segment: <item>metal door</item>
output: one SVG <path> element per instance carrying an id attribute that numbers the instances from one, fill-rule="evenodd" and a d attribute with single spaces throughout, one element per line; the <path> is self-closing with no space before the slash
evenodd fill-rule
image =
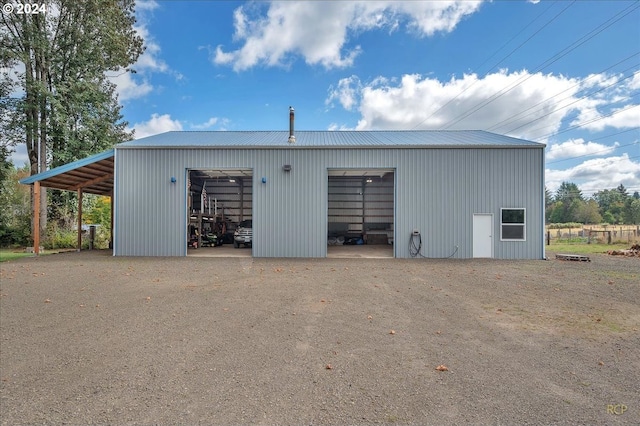
<path id="1" fill-rule="evenodd" d="M 473 214 L 473 258 L 493 258 L 493 240 L 492 236 L 493 232 L 493 214 Z"/>

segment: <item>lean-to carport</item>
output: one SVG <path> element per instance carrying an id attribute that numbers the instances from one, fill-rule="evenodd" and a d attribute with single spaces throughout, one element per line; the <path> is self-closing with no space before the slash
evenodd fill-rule
<path id="1" fill-rule="evenodd" d="M 40 206 L 40 188 L 44 187 L 77 192 L 79 200 L 78 209 L 78 232 L 77 249 L 81 250 L 82 208 L 82 197 L 84 193 L 89 193 L 111 197 L 111 226 L 110 245 L 112 244 L 113 228 L 113 199 L 114 177 L 114 149 L 107 151 L 37 174 L 21 180 L 20 183 L 33 185 L 34 249 L 35 254 L 39 254 L 40 234 L 39 214 Z"/>

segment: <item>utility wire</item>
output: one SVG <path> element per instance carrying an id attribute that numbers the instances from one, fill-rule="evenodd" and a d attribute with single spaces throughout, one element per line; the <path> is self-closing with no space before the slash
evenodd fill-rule
<path id="1" fill-rule="evenodd" d="M 570 45 L 566 47 L 544 62 L 532 72 L 521 78 L 507 87 L 497 92 L 486 100 L 481 102 L 471 109 L 448 122 L 443 128 L 445 130 L 456 124 L 476 112 L 485 107 L 531 78 L 538 72 L 543 70 L 607 29 L 640 7 L 640 3 L 636 2 L 621 11 Z"/>
<path id="2" fill-rule="evenodd" d="M 488 58 L 474 69 L 478 70 L 491 59 L 495 56 L 509 44 L 522 34 L 528 28 L 535 22 L 545 14 L 554 6 L 559 2 L 557 0 L 549 6 L 523 28 L 515 35 L 513 36 L 498 49 Z M 516 51 L 529 41 L 563 13 L 576 2 L 574 1 L 553 17 L 546 23 L 536 31 L 528 38 L 496 63 L 489 69 L 487 73 L 494 69 Z"/>
<path id="3" fill-rule="evenodd" d="M 595 91 L 589 93 L 567 104 L 557 108 L 530 121 L 511 129 L 504 133 L 508 134 L 537 121 L 554 113 L 567 108 L 572 105 L 577 103 L 593 95 L 608 89 L 613 86 L 617 85 L 623 81 L 635 76 L 635 74 L 631 74 L 607 86 L 605 86 Z M 625 98 L 620 99 L 616 99 L 611 103 L 607 105 L 609 105 L 622 102 L 631 99 L 637 95 L 633 95 Z M 562 99 L 560 101 L 570 98 L 570 96 Z M 534 112 L 526 115 L 536 114 Z"/>
<path id="4" fill-rule="evenodd" d="M 520 116 L 525 117 L 529 115 L 535 114 L 535 112 L 530 113 L 523 116 L 523 114 L 553 99 L 562 94 L 582 85 L 586 82 L 599 76 L 604 73 L 636 56 L 640 55 L 640 52 L 637 52 L 597 73 L 593 74 L 586 78 L 560 92 L 557 93 L 522 111 L 517 114 L 503 120 L 486 129 L 488 131 L 494 131 L 502 127 L 515 120 Z M 620 72 L 620 73 L 624 73 L 636 67 L 640 66 L 640 64 L 636 64 Z M 574 95 L 569 96 L 559 100 L 558 102 L 569 98 Z M 630 77 L 636 74 L 634 72 Z M 614 84 L 620 83 L 620 80 Z M 508 131 L 503 133 L 509 133 Z M 598 92 L 594 92 L 593 94 Z"/>
<path id="5" fill-rule="evenodd" d="M 635 142 L 623 145 L 621 145 L 591 152 L 591 153 L 579 155 L 577 156 L 564 158 L 560 160 L 556 160 L 544 163 L 546 165 L 553 164 L 557 163 L 571 160 L 585 157 L 597 155 L 597 154 L 616 150 L 622 148 L 638 144 L 640 142 L 636 141 Z M 639 128 L 635 128 L 636 130 Z"/>
<path id="6" fill-rule="evenodd" d="M 506 56 L 501 59 L 495 64 L 484 74 L 485 76 L 525 44 L 568 9 L 568 8 L 574 4 L 576 0 L 574 1 L 553 17 L 524 42 Z M 491 56 L 480 64 L 475 70 L 479 69 L 505 47 L 514 40 L 548 11 L 558 2 L 556 1 L 541 13 L 501 47 L 494 52 Z M 480 81 L 476 79 L 474 82 L 465 88 L 454 97 L 441 106 L 420 122 L 411 129 L 414 130 L 420 126 L 455 100 Z"/>
<path id="7" fill-rule="evenodd" d="M 640 127 L 635 127 L 633 128 L 606 135 L 596 138 L 590 138 L 591 141 L 595 141 L 603 139 L 606 139 L 620 134 L 638 130 L 640 130 Z"/>
<path id="8" fill-rule="evenodd" d="M 556 132 L 551 133 L 537 138 L 538 139 L 546 140 L 550 137 L 583 127 L 587 125 L 613 116 L 630 110 L 634 108 L 640 107 L 640 105 L 629 105 L 624 108 L 614 111 L 608 114 L 597 117 L 580 123 L 575 125 Z M 545 126 L 531 131 L 533 132 L 547 128 L 552 126 Z M 640 93 L 628 98 L 631 99 L 637 97 Z"/>

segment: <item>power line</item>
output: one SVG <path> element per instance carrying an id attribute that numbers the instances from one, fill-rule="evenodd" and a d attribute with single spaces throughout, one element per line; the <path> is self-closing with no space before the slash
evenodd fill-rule
<path id="1" fill-rule="evenodd" d="M 615 150 L 626 147 L 638 144 L 640 142 L 636 141 L 629 144 L 621 145 L 600 150 L 596 151 L 590 153 L 577 156 L 564 158 L 564 159 L 547 162 L 545 165 L 553 164 L 557 163 L 585 157 L 597 155 L 598 153 L 602 153 Z M 634 128 L 637 130 L 638 128 Z"/>
<path id="2" fill-rule="evenodd" d="M 514 52 L 525 44 L 568 9 L 568 8 L 574 4 L 576 0 L 575 0 L 553 17 L 524 42 L 506 56 L 501 59 L 487 71 L 486 75 L 506 59 L 511 56 Z M 525 27 L 493 53 L 490 57 L 481 63 L 476 69 L 480 68 L 492 58 L 507 45 L 521 34 L 555 5 L 558 2 L 556 1 L 531 21 Z M 476 80 L 443 105 L 441 106 L 428 116 L 411 129 L 415 129 L 439 112 L 476 84 L 480 80 Z"/>
<path id="3" fill-rule="evenodd" d="M 596 36 L 640 7 L 640 3 L 633 3 L 632 5 L 619 12 L 615 15 L 570 45 L 566 47 L 544 62 L 533 71 L 526 76 L 521 78 L 507 87 L 497 92 L 486 100 L 481 102 L 471 109 L 453 119 L 446 124 L 443 129 L 447 129 L 493 102 L 534 76 L 538 72 L 543 70 Z"/>
<path id="4" fill-rule="evenodd" d="M 509 134 L 536 121 L 537 121 L 554 113 L 567 108 L 572 105 L 577 103 L 593 95 L 603 91 L 611 87 L 619 84 L 623 81 L 635 76 L 635 73 L 620 79 L 614 83 L 603 87 L 595 91 L 589 93 L 563 106 L 549 112 L 519 126 L 511 129 L 505 133 Z M 622 101 L 628 100 L 634 97 L 635 95 L 621 99 L 617 99 L 613 102 L 608 105 L 615 103 L 619 103 Z M 560 100 L 562 101 L 568 98 L 564 98 Z M 526 114 L 528 115 L 535 114 L 534 113 Z"/>
<path id="5" fill-rule="evenodd" d="M 548 139 L 549 137 L 564 133 L 587 125 L 613 116 L 627 111 L 634 108 L 640 107 L 640 105 L 628 105 L 628 106 L 605 115 L 585 121 L 573 126 L 566 128 L 562 130 L 545 135 L 536 139 Z M 539 128 L 532 131 L 533 132 L 544 129 L 552 126 L 546 126 Z M 637 97 L 640 93 L 635 95 L 628 98 L 631 99 Z"/>
<path id="6" fill-rule="evenodd" d="M 620 131 L 615 133 L 610 134 L 596 138 L 592 138 L 589 140 L 594 141 L 604 139 L 624 133 L 630 132 L 632 131 L 639 130 L 640 128 L 640 127 L 636 127 L 629 129 Z"/>
<path id="7" fill-rule="evenodd" d="M 501 121 L 486 129 L 488 131 L 495 131 L 499 128 L 504 126 L 509 123 L 516 120 L 520 116 L 524 117 L 537 113 L 534 112 L 524 115 L 523 114 L 537 107 L 574 88 L 582 85 L 586 82 L 597 77 L 602 74 L 636 56 L 640 55 L 640 52 L 637 52 L 597 73 L 593 74 L 560 92 L 543 100 L 536 104 L 512 116 Z M 622 81 L 635 75 L 635 73 L 622 79 L 611 85 L 605 87 L 595 92 L 590 93 L 587 95 L 592 95 L 621 82 Z M 640 64 L 635 64 L 619 73 L 624 73 L 640 65 Z M 572 97 L 574 95 L 571 95 L 557 101 L 559 102 Z M 530 123 L 536 120 L 532 120 Z M 509 133 L 508 131 L 503 133 Z"/>

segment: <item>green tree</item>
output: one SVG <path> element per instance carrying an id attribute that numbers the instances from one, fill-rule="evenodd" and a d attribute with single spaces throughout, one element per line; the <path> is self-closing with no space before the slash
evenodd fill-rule
<path id="1" fill-rule="evenodd" d="M 29 172 L 27 165 L 20 169 L 15 169 L 12 165 L 7 170 L 6 174 L 0 182 L 0 246 L 21 245 L 27 245 L 30 233 L 30 193 L 29 189 L 23 185 L 19 184 L 19 180 L 28 176 Z"/>
<path id="2" fill-rule="evenodd" d="M 561 186 L 557 189 L 554 199 L 554 207 L 551 216 L 551 221 L 554 223 L 563 223 L 576 221 L 576 216 L 581 202 L 584 202 L 581 191 L 575 183 L 566 182 L 562 182 Z"/>
<path id="3" fill-rule="evenodd" d="M 629 209 L 629 222 L 627 223 L 637 224 L 635 225 L 640 224 L 640 198 L 636 199 L 637 198 L 632 198 Z"/>
<path id="4" fill-rule="evenodd" d="M 545 220 L 548 224 L 549 223 L 551 218 L 551 214 L 553 210 L 553 196 L 550 190 L 545 186 Z"/>
<path id="5" fill-rule="evenodd" d="M 46 5 L 47 13 L 33 14 L 2 14 L 0 20 L 0 66 L 11 69 L 25 68 L 19 76 L 19 85 L 23 95 L 17 104 L 13 125 L 20 128 L 29 155 L 31 175 L 107 147 L 129 138 L 125 131 L 126 124 L 122 120 L 113 85 L 106 80 L 105 71 L 121 71 L 135 62 L 142 51 L 142 40 L 133 29 L 135 0 L 82 0 L 50 0 L 39 3 Z M 40 222 L 44 228 L 46 222 L 46 192 L 42 191 Z"/>
<path id="6" fill-rule="evenodd" d="M 577 222 L 588 224 L 597 224 L 602 222 L 602 217 L 599 212 L 599 207 L 596 201 L 592 199 L 582 203 L 578 208 L 576 213 L 577 217 Z"/>
<path id="7" fill-rule="evenodd" d="M 592 197 L 598 202 L 600 214 L 606 219 L 610 219 L 606 222 L 613 224 L 624 222 L 625 199 L 627 199 L 626 190 L 621 184 L 617 189 L 608 190 L 608 189 L 596 192 Z"/>
<path id="8" fill-rule="evenodd" d="M 551 207 L 549 213 L 549 222 L 552 223 L 565 223 L 564 216 L 563 202 L 554 202 Z"/>

